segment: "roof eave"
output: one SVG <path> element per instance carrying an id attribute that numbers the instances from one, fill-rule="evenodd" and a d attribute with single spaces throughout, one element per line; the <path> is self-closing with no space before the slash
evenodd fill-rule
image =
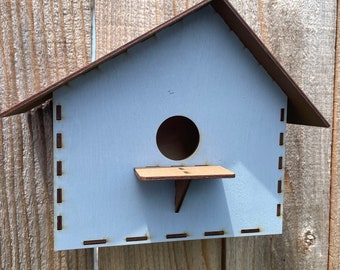
<path id="1" fill-rule="evenodd" d="M 313 126 L 326 127 L 330 126 L 326 119 L 322 115 L 288 74 L 267 48 L 238 13 L 227 0 L 215 0 L 212 4 L 217 13 L 221 16 L 226 23 L 236 34 L 244 45 L 253 55 L 256 59 L 264 68 L 267 72 L 280 87 L 288 97 L 288 106 L 287 121 L 288 123 Z"/>

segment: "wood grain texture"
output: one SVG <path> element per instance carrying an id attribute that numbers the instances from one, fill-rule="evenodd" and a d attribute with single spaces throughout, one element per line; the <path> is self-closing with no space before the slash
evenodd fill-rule
<path id="1" fill-rule="evenodd" d="M 309 127 L 289 126 L 286 142 L 287 146 L 284 215 L 284 235 L 227 239 L 223 256 L 226 269 L 327 269 L 328 262 L 329 202 L 331 147 L 331 129 L 324 129 Z M 250 1 L 232 0 L 231 2 L 278 59 L 289 73 L 331 123 L 332 111 L 334 72 L 334 53 L 336 1 L 287 1 L 254 0 Z M 102 55 L 144 32 L 172 16 L 178 11 L 187 8 L 187 2 L 171 1 L 123 1 L 108 0 L 96 5 L 97 19 L 97 54 Z M 190 265 L 184 267 L 163 263 L 164 257 L 168 256 L 169 248 L 176 253 L 177 245 L 185 245 L 185 243 L 177 243 L 173 246 L 158 244 L 157 257 L 153 256 L 152 264 L 145 259 L 143 265 L 136 266 L 137 260 L 128 261 L 153 247 L 145 245 L 145 250 L 138 247 L 100 249 L 100 269 L 109 269 L 113 262 L 124 261 L 119 265 L 120 269 L 198 269 Z M 190 244 L 199 251 L 206 241 L 197 241 Z M 214 263 L 204 269 L 221 269 L 218 258 Z M 334 246 L 332 255 L 340 251 Z M 198 253 L 196 259 L 203 255 Z"/>
<path id="2" fill-rule="evenodd" d="M 329 244 L 329 253 L 328 270 L 334 270 L 339 269 L 340 261 L 340 189 L 340 185 L 339 181 L 340 177 L 340 134 L 339 130 L 340 124 L 340 105 L 339 107 L 340 99 L 339 101 L 340 96 L 339 92 L 340 86 L 340 30 L 339 26 L 340 24 L 340 5 L 338 4 L 337 10 L 338 18 L 337 16 L 336 50 L 334 70 L 335 70 L 334 85 L 334 106 L 333 113 L 334 117 L 333 122 L 332 154 L 331 167 L 331 172 L 330 205 L 330 221 Z"/>
<path id="3" fill-rule="evenodd" d="M 339 224 L 339 190 L 338 179 L 339 169 L 338 96 L 334 96 L 335 111 L 332 164 L 332 187 L 330 195 L 331 130 L 289 126 L 287 137 L 287 176 L 285 180 L 284 231 L 283 236 L 253 237 L 227 239 L 223 250 L 220 240 L 198 241 L 110 248 L 100 249 L 100 269 L 222 269 L 221 257 L 226 269 L 328 269 L 337 269 L 340 263 Z M 7 269 L 92 269 L 92 252 L 88 250 L 53 253 L 52 247 L 52 180 L 51 165 L 51 108 L 48 104 L 44 109 L 39 109 L 32 113 L 0 120 L 0 218 L 2 222 L 0 229 L 0 268 Z M 0 1 L 0 110 L 2 111 L 43 87 L 60 78 L 89 61 L 90 43 L 90 1 L 68 1 L 27 0 L 23 1 Z M 333 89 L 338 89 L 338 76 L 334 87 L 334 66 L 339 67 L 339 57 L 334 57 L 336 9 L 336 1 L 311 1 L 231 0 L 237 9 L 330 122 L 332 118 Z M 105 0 L 96 2 L 97 24 L 97 56 L 102 55 L 155 26 L 199 1 L 195 0 L 147 0 L 129 1 Z M 329 211 L 331 215 L 329 236 Z"/>
<path id="4" fill-rule="evenodd" d="M 322 129 L 299 126 L 289 126 L 287 133 L 285 192 L 284 215 L 284 225 L 282 238 L 276 237 L 273 243 L 273 256 L 275 263 L 275 269 L 327 269 L 329 210 L 329 200 L 331 139 L 331 129 Z M 326 1 L 322 2 L 314 1 L 308 3 L 301 1 L 282 1 L 274 3 L 270 1 L 261 1 L 262 13 L 262 31 L 265 41 L 274 54 L 290 74 L 326 117 L 330 122 L 332 118 L 333 84 L 334 72 L 334 50 L 336 7 L 335 1 Z"/>
<path id="5" fill-rule="evenodd" d="M 0 119 L 0 218 L 2 222 L 0 229 L 0 269 L 92 269 L 92 250 L 62 252 L 54 253 L 53 248 L 53 200 L 52 159 L 52 111 L 51 104 L 46 104 L 43 109 L 38 109 L 33 112 L 5 119 Z M 44 87 L 68 74 L 88 62 L 90 55 L 90 45 L 91 13 L 89 1 L 68 1 L 27 0 L 23 1 L 0 1 L 0 8 L 0 111 L 5 109 L 40 90 Z"/>
<path id="6" fill-rule="evenodd" d="M 96 56 L 98 58 L 128 42 L 160 24 L 200 2 L 200 0 L 147 0 L 127 1 L 105 0 L 103 1 L 95 1 L 96 19 L 96 30 L 97 34 L 96 43 Z"/>
<path id="7" fill-rule="evenodd" d="M 197 241 L 175 242 L 156 244 L 130 246 L 107 248 L 101 248 L 99 254 L 99 269 L 165 269 L 169 270 L 190 269 L 200 270 L 211 269 L 221 269 L 221 255 L 222 239 L 211 239 L 213 240 Z"/>
<path id="8" fill-rule="evenodd" d="M 134 169 L 137 177 L 142 181 L 163 180 L 178 180 L 201 179 L 205 179 L 228 178 L 234 178 L 235 174 L 231 171 L 221 166 L 189 166 L 187 167 L 152 167 L 136 168 Z"/>

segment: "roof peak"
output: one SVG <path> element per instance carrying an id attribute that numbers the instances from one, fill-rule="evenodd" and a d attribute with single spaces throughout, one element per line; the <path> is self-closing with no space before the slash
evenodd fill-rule
<path id="1" fill-rule="evenodd" d="M 233 7 L 227 0 L 205 0 L 158 26 L 104 56 L 72 73 L 66 77 L 52 84 L 46 88 L 15 105 L 0 114 L 1 118 L 25 112 L 38 106 L 52 97 L 53 92 L 73 79 L 88 72 L 103 63 L 125 52 L 135 45 L 153 36 L 165 28 L 172 25 L 192 13 L 210 4 L 230 28 L 238 37 L 244 45 L 253 55 L 282 90 L 288 96 L 288 104 L 287 123 L 326 127 L 330 126 L 327 121 L 308 98 L 261 41 Z"/>

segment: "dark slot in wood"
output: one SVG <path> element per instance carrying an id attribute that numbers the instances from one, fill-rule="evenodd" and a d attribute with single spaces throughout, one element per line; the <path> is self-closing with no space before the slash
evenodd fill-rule
<path id="1" fill-rule="evenodd" d="M 62 161 L 57 161 L 57 165 L 56 163 L 57 167 L 56 169 L 57 171 L 57 176 L 62 176 Z"/>
<path id="2" fill-rule="evenodd" d="M 206 232 L 205 231 L 204 236 L 220 236 L 225 234 L 225 232 L 223 231 L 208 231 L 210 232 Z"/>
<path id="3" fill-rule="evenodd" d="M 107 240 L 105 239 L 100 239 L 98 240 L 91 240 L 83 241 L 83 245 L 93 245 L 106 244 L 107 242 Z"/>
<path id="4" fill-rule="evenodd" d="M 168 239 L 182 238 L 186 238 L 187 236 L 187 234 L 186 233 L 182 233 L 180 234 L 167 234 L 166 237 Z"/>
<path id="5" fill-rule="evenodd" d="M 279 157 L 278 168 L 280 171 L 283 167 L 283 157 Z"/>
<path id="6" fill-rule="evenodd" d="M 279 180 L 278 182 L 277 193 L 282 193 L 282 180 Z"/>
<path id="7" fill-rule="evenodd" d="M 62 224 L 62 216 L 57 216 L 57 230 L 62 230 L 63 225 Z"/>
<path id="8" fill-rule="evenodd" d="M 57 190 L 57 203 L 62 203 L 62 190 L 63 189 L 59 188 Z"/>
<path id="9" fill-rule="evenodd" d="M 141 236 L 137 237 L 128 237 L 126 238 L 126 242 L 131 242 L 140 241 L 144 241 L 148 240 L 148 237 L 146 236 Z"/>
<path id="10" fill-rule="evenodd" d="M 58 148 L 62 148 L 62 134 L 61 133 L 57 133 L 56 136 L 56 147 Z"/>
<path id="11" fill-rule="evenodd" d="M 256 228 L 252 229 L 243 229 L 242 228 L 241 233 L 245 234 L 250 233 L 259 233 L 260 231 L 260 229 L 259 228 Z"/>
<path id="12" fill-rule="evenodd" d="M 283 122 L 285 121 L 285 110 L 286 109 L 282 108 L 280 114 L 280 121 Z"/>
<path id="13" fill-rule="evenodd" d="M 56 108 L 56 120 L 61 120 L 62 118 L 61 105 L 57 105 Z"/>
<path id="14" fill-rule="evenodd" d="M 277 204 L 277 207 L 276 216 L 279 216 L 277 217 L 281 216 L 281 204 Z"/>
<path id="15" fill-rule="evenodd" d="M 281 146 L 284 145 L 284 133 L 280 133 L 279 145 Z"/>

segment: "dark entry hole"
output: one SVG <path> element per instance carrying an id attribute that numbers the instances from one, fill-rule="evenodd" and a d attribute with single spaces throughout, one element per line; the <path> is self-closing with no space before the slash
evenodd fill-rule
<path id="1" fill-rule="evenodd" d="M 162 123 L 158 129 L 156 137 L 157 145 L 161 153 L 166 157 L 173 160 L 182 160 L 190 156 L 194 153 L 198 146 L 199 142 L 199 133 L 198 129 L 193 121 L 186 117 L 182 116 L 174 116 L 167 119 Z"/>

